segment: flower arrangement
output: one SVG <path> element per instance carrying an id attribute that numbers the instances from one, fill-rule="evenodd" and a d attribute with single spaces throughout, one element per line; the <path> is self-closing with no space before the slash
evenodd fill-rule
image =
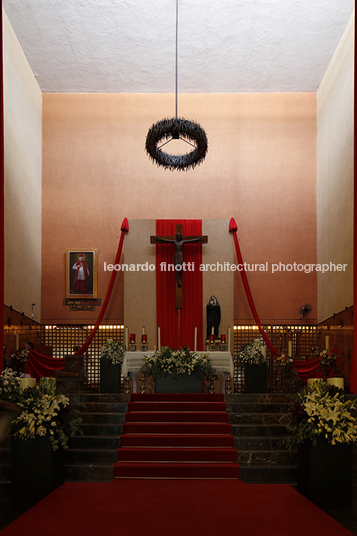
<path id="1" fill-rule="evenodd" d="M 353 442 L 357 440 L 357 425 L 355 413 L 355 402 L 345 398 L 344 393 L 336 387 L 326 384 L 324 381 L 320 380 L 313 383 L 309 389 L 304 388 L 297 396 L 297 400 L 289 417 L 286 426 L 287 430 L 293 435 L 288 441 L 289 446 L 297 445 L 309 439 L 315 446 L 319 437 L 326 439 L 330 444 L 345 443 Z"/>
<path id="2" fill-rule="evenodd" d="M 6 368 L 0 375 L 0 399 L 8 402 L 12 402 L 16 403 L 20 398 L 20 377 L 17 371 L 15 371 L 10 368 Z"/>
<path id="3" fill-rule="evenodd" d="M 51 378 L 41 378 L 39 383 L 32 389 L 29 388 L 22 392 L 21 397 L 17 404 L 20 409 L 20 411 L 11 424 L 12 436 L 23 441 L 33 439 L 37 435 L 41 436 L 50 435 L 53 450 L 57 450 L 61 445 L 64 449 L 68 448 L 68 442 L 69 438 L 74 436 L 78 429 L 78 425 L 82 421 L 79 410 L 72 407 L 69 398 L 62 394 L 56 394 L 55 389 L 55 385 Z"/>
<path id="4" fill-rule="evenodd" d="M 19 373 L 23 372 L 26 368 L 26 365 L 29 353 L 29 347 L 26 343 L 22 348 L 11 354 L 11 368 Z"/>
<path id="5" fill-rule="evenodd" d="M 262 353 L 260 347 L 260 341 L 257 340 L 249 343 L 242 347 L 242 348 L 238 355 L 239 361 L 242 366 L 247 365 L 254 365 L 261 366 L 267 362 L 266 358 Z"/>
<path id="6" fill-rule="evenodd" d="M 323 371 L 325 378 L 337 376 L 341 376 L 342 374 L 338 367 L 337 362 L 339 356 L 335 354 L 329 350 L 321 350 L 317 348 L 317 356 L 320 362 L 321 367 Z"/>
<path id="7" fill-rule="evenodd" d="M 118 342 L 111 339 L 108 339 L 104 345 L 101 350 L 101 362 L 107 365 L 122 365 L 126 351 L 126 348 L 124 344 Z"/>
<path id="8" fill-rule="evenodd" d="M 170 375 L 174 378 L 183 377 L 191 375 L 203 380 L 207 376 L 215 374 L 212 363 L 207 354 L 200 354 L 196 352 L 190 352 L 189 348 L 185 347 L 178 350 L 174 350 L 167 347 L 161 347 L 159 351 L 155 351 L 153 355 L 144 356 L 143 363 L 140 373 L 148 377 L 150 376 L 154 379 L 166 374 Z"/>

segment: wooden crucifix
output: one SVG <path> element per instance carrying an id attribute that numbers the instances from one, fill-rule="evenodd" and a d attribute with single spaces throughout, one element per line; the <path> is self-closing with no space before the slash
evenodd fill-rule
<path id="1" fill-rule="evenodd" d="M 182 225 L 178 224 L 176 227 L 176 236 L 150 236 L 150 242 L 156 244 L 160 243 L 163 244 L 173 244 L 175 247 L 175 252 L 173 261 L 173 265 L 176 273 L 175 306 L 178 310 L 182 308 L 182 273 L 184 264 L 183 259 L 183 245 L 191 243 L 208 243 L 208 236 L 182 236 Z"/>

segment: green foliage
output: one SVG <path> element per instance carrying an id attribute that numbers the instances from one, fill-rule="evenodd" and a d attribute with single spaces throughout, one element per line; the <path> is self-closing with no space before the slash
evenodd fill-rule
<path id="1" fill-rule="evenodd" d="M 355 402 L 346 398 L 343 391 L 320 380 L 313 383 L 308 389 L 304 388 L 297 396 L 297 399 L 286 425 L 287 430 L 291 433 L 291 437 L 288 441 L 289 446 L 297 445 L 309 438 L 315 446 L 318 437 L 324 438 L 331 444 L 355 442 L 357 438 L 357 428 L 355 412 Z"/>
<path id="2" fill-rule="evenodd" d="M 145 356 L 143 360 L 143 365 L 140 372 L 146 376 L 155 379 L 163 375 L 168 374 L 174 378 L 190 376 L 191 375 L 201 379 L 215 374 L 212 363 L 207 354 L 200 354 L 196 352 L 190 352 L 189 348 L 185 347 L 178 350 L 174 350 L 167 347 L 161 347 L 159 352 L 155 351 L 152 356 Z"/>
<path id="3" fill-rule="evenodd" d="M 108 339 L 104 345 L 101 350 L 101 362 L 107 365 L 122 365 L 126 352 L 126 348 L 124 344 L 118 342 L 111 339 Z"/>
<path id="4" fill-rule="evenodd" d="M 53 450 L 57 449 L 61 446 L 66 449 L 68 445 L 69 438 L 74 436 L 78 430 L 78 426 L 82 419 L 80 415 L 80 411 L 72 406 L 69 398 L 62 394 L 56 394 L 55 385 L 52 378 L 41 378 L 39 383 L 33 388 L 28 388 L 22 392 L 20 399 L 17 403 L 20 409 L 20 413 L 15 417 L 11 424 L 12 435 L 21 440 L 27 440 L 32 439 L 37 435 L 41 436 L 50 435 Z"/>
<path id="5" fill-rule="evenodd" d="M 254 341 L 245 345 L 239 353 L 238 356 L 240 364 L 243 366 L 247 364 L 260 366 L 266 363 L 266 359 L 262 353 L 260 349 L 260 341 Z"/>
<path id="6" fill-rule="evenodd" d="M 17 403 L 20 398 L 20 377 L 17 371 L 15 371 L 10 368 L 6 368 L 0 375 L 0 399 L 9 402 Z"/>

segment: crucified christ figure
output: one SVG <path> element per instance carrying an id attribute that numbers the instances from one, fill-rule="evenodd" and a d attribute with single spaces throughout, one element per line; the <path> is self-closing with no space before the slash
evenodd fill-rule
<path id="1" fill-rule="evenodd" d="M 176 237 L 171 239 L 156 236 L 152 238 L 155 243 L 172 243 L 175 247 L 175 251 L 173 263 L 175 268 L 176 274 L 177 284 L 180 289 L 182 286 L 182 276 L 183 254 L 183 246 L 188 243 L 202 243 L 206 242 L 205 237 L 197 237 L 190 239 L 183 239 L 181 232 L 177 232 Z"/>

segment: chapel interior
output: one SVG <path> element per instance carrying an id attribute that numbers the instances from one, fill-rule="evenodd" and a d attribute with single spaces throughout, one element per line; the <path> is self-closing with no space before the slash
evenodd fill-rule
<path id="1" fill-rule="evenodd" d="M 121 262 L 155 262 L 155 249 L 148 238 L 156 232 L 156 220 L 202 220 L 202 233 L 208 236 L 208 243 L 202 246 L 202 262 L 237 262 L 229 221 L 234 218 L 243 259 L 247 263 L 249 284 L 262 325 L 280 352 L 287 352 L 290 340 L 295 359 L 310 359 L 313 346 L 324 346 L 328 336 L 330 348 L 336 347 L 348 391 L 354 366 L 353 349 L 354 43 L 354 2 L 343 0 L 339 9 L 323 8 L 323 2 L 303 2 L 308 25 L 310 5 L 320 12 L 321 22 L 310 27 L 322 33 L 310 42 L 288 23 L 294 9 L 289 2 L 260 2 L 263 12 L 248 10 L 246 1 L 229 2 L 224 6 L 179 0 L 178 95 L 179 116 L 197 122 L 208 136 L 208 154 L 199 166 L 183 171 L 165 169 L 151 160 L 144 148 L 148 129 L 158 121 L 175 115 L 175 2 L 153 2 L 152 9 L 137 7 L 137 22 L 123 12 L 115 24 L 111 2 L 100 3 L 92 13 L 85 5 L 58 12 L 55 1 L 53 15 L 30 0 L 3 0 L 4 184 L 4 350 L 2 366 L 25 341 L 42 354 L 60 359 L 85 342 L 96 322 L 113 273 L 104 268 L 114 262 L 124 218 L 130 220 Z M 102 323 L 87 354 L 87 391 L 99 392 L 99 350 L 109 337 L 124 342 L 126 325 L 139 337 L 143 325 L 147 326 L 149 351 L 157 345 L 155 273 L 150 271 L 130 273 L 119 271 Z M 228 273 L 204 272 L 200 349 L 206 348 L 205 313 L 210 294 L 216 295 L 222 306 L 221 333 L 232 332 L 230 352 L 234 353 L 258 334 L 239 271 Z M 76 305 L 69 299 L 68 251 L 96 251 L 96 295 Z M 275 57 L 251 56 L 262 61 L 258 68 L 249 64 L 251 50 L 243 41 L 250 34 L 258 50 L 276 47 Z M 321 58 L 312 52 L 329 32 L 334 35 Z M 280 8 L 283 14 L 272 17 L 275 29 L 267 27 L 266 13 Z M 270 392 L 278 392 L 285 387 L 271 376 Z M 232 380 L 231 393 L 240 393 L 239 376 Z M 285 40 L 290 56 L 281 61 Z M 112 41 L 101 40 L 101 33 L 110 35 Z M 60 12 L 62 20 L 58 27 L 55 21 Z M 224 389 L 221 377 L 216 390 Z M 214 25 L 215 10 L 221 11 Z M 33 27 L 26 32 L 26 22 Z"/>

